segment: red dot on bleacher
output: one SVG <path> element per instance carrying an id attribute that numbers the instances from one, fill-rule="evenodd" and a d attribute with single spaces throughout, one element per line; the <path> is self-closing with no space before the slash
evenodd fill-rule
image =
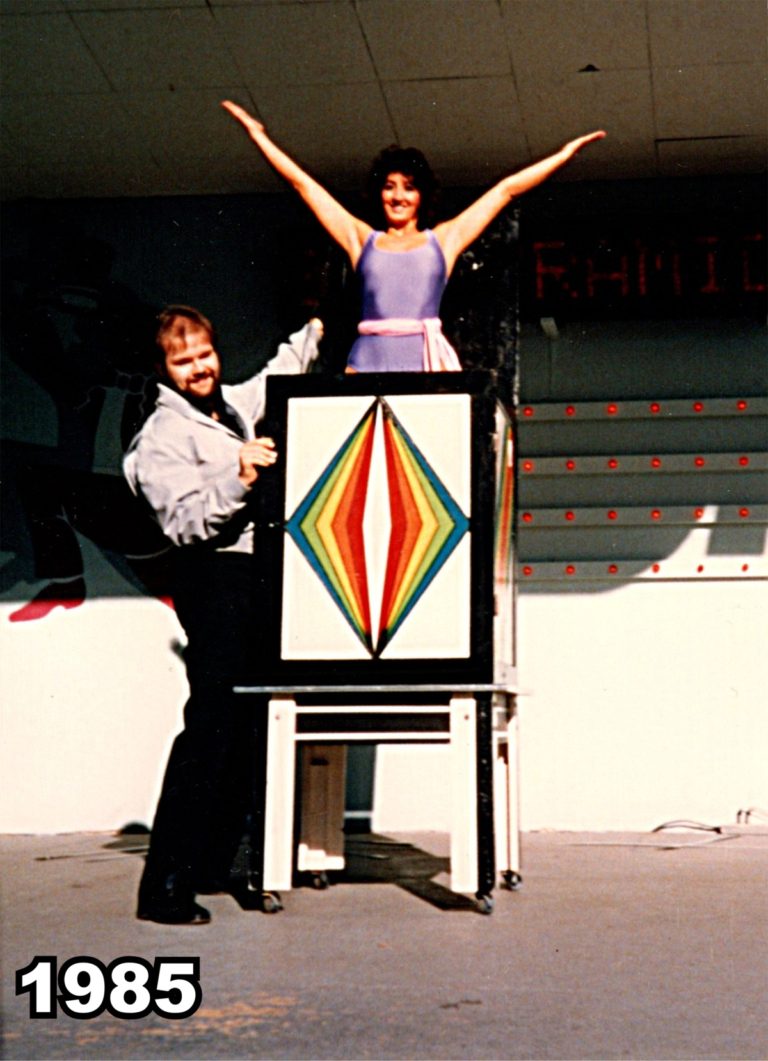
<path id="1" fill-rule="evenodd" d="M 567 511 L 565 514 L 565 519 L 569 521 L 573 521 L 575 518 L 575 513 L 572 511 Z"/>
<path id="2" fill-rule="evenodd" d="M 651 459 L 651 466 L 655 468 L 661 467 L 662 461 L 659 457 L 655 457 Z"/>
<path id="3" fill-rule="evenodd" d="M 570 459 L 566 461 L 566 467 L 570 472 L 570 470 L 574 470 L 576 466 L 576 462 L 574 460 Z"/>
<path id="4" fill-rule="evenodd" d="M 608 415 L 615 415 L 618 411 L 618 407 L 615 403 L 611 403 L 606 407 L 606 411 Z"/>
<path id="5" fill-rule="evenodd" d="M 614 574 L 618 572 L 618 566 L 615 564 L 611 564 L 608 568 L 609 573 Z"/>
<path id="6" fill-rule="evenodd" d="M 693 403 L 693 409 L 695 412 L 699 412 L 703 411 L 704 407 L 703 403 L 699 401 Z"/>
<path id="7" fill-rule="evenodd" d="M 574 565 L 567 565 L 565 569 L 565 570 L 568 575 L 571 575 L 575 574 L 576 569 Z"/>
<path id="8" fill-rule="evenodd" d="M 739 514 L 741 518 L 748 518 L 750 514 L 750 509 L 745 507 L 740 509 Z"/>
<path id="9" fill-rule="evenodd" d="M 651 513 L 651 518 L 655 520 L 659 520 L 662 515 L 661 510 L 657 509 L 653 509 Z"/>
<path id="10" fill-rule="evenodd" d="M 575 415 L 576 411 L 574 405 L 568 405 L 565 410 L 566 415 L 570 417 Z"/>
<path id="11" fill-rule="evenodd" d="M 618 467 L 618 461 L 614 458 L 610 458 L 607 462 L 608 468 L 614 469 Z"/>
<path id="12" fill-rule="evenodd" d="M 706 463 L 704 458 L 700 456 L 695 458 L 694 463 L 697 467 L 703 467 Z"/>
<path id="13" fill-rule="evenodd" d="M 748 466 L 750 462 L 748 456 L 743 455 L 739 458 L 739 462 L 740 466 Z"/>
<path id="14" fill-rule="evenodd" d="M 610 510 L 607 514 L 607 518 L 610 520 L 614 520 L 617 519 L 617 512 L 614 510 Z"/>
<path id="15" fill-rule="evenodd" d="M 661 408 L 660 404 L 654 401 L 649 407 L 651 412 L 655 414 L 659 413 Z"/>

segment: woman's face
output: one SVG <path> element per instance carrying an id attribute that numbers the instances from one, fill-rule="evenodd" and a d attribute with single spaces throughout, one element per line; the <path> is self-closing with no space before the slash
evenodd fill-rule
<path id="1" fill-rule="evenodd" d="M 417 221 L 421 200 L 421 194 L 413 182 L 412 177 L 396 172 L 388 175 L 382 187 L 381 194 L 382 205 L 385 217 L 389 226 L 397 228 L 403 227 L 409 223 Z"/>

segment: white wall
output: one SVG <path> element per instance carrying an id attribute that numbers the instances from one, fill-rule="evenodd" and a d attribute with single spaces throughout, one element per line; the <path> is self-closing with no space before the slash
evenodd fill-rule
<path id="1" fill-rule="evenodd" d="M 572 593 L 523 596 L 520 601 L 520 674 L 529 695 L 520 698 L 521 742 L 521 813 L 523 829 L 646 830 L 670 820 L 684 819 L 716 824 L 734 822 L 739 809 L 768 806 L 768 583 L 742 582 L 636 583 L 602 594 Z M 375 830 L 418 828 L 448 829 L 449 783 L 444 750 L 389 747 L 377 751 Z"/>
<path id="2" fill-rule="evenodd" d="M 102 598 L 68 611 L 58 608 L 41 621 L 9 624 L 8 617 L 18 604 L 0 604 L 1 657 L 0 704 L 0 832 L 38 833 L 118 829 L 132 820 L 150 824 L 171 740 L 180 726 L 185 693 L 183 666 L 170 645 L 182 633 L 173 612 L 158 601 L 138 598 Z"/>
<path id="3" fill-rule="evenodd" d="M 520 601 L 520 671 L 530 695 L 521 699 L 521 818 L 525 829 L 648 829 L 670 819 L 687 818 L 711 823 L 732 822 L 739 809 L 768 805 L 768 714 L 765 691 L 768 687 L 768 583 L 751 581 L 701 583 L 637 582 L 608 592 L 523 595 Z M 137 597 L 99 599 L 32 623 L 9 624 L 10 603 L 0 606 L 2 641 L 2 712 L 0 832 L 51 832 L 116 829 L 133 820 L 150 823 L 170 743 L 180 724 L 185 692 L 182 664 L 170 646 L 182 634 L 172 611 L 157 601 Z M 443 748 L 381 746 L 377 758 L 374 829 L 447 829 L 448 789 Z"/>

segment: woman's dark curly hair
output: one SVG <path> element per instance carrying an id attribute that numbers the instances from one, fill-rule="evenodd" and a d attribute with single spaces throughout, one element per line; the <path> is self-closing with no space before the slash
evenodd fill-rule
<path id="1" fill-rule="evenodd" d="M 381 152 L 373 161 L 369 174 L 366 187 L 366 194 L 371 210 L 376 216 L 376 224 L 383 220 L 381 201 L 381 192 L 390 174 L 399 173 L 411 179 L 421 195 L 418 221 L 420 228 L 424 228 L 433 218 L 436 204 L 438 189 L 438 182 L 430 166 L 422 152 L 413 147 L 403 148 L 396 145 L 392 145 Z"/>

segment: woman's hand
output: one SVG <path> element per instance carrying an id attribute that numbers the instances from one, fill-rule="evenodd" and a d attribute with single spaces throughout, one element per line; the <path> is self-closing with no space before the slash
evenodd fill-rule
<path id="1" fill-rule="evenodd" d="M 567 143 L 562 149 L 566 161 L 570 159 L 589 143 L 605 138 L 607 134 L 602 130 L 598 130 L 575 139 Z"/>
<path id="2" fill-rule="evenodd" d="M 226 110 L 238 121 L 244 126 L 249 135 L 253 136 L 254 134 L 265 133 L 265 129 L 263 124 L 254 118 L 243 108 L 229 100 L 224 100 L 221 105 Z"/>

